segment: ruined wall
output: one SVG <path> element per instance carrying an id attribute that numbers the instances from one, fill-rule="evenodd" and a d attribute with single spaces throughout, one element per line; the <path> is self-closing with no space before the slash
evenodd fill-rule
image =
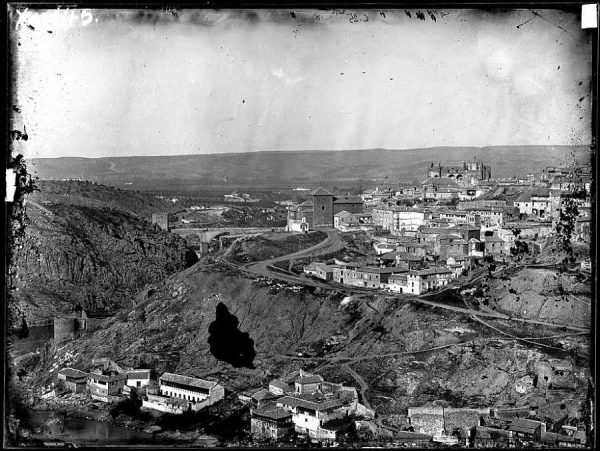
<path id="1" fill-rule="evenodd" d="M 169 230 L 169 223 L 168 214 L 166 213 L 152 213 L 152 224 L 156 224 L 164 230 L 167 231 Z"/>
<path id="2" fill-rule="evenodd" d="M 69 338 L 73 338 L 79 329 L 78 319 L 73 317 L 54 317 L 54 340 L 60 340 Z"/>

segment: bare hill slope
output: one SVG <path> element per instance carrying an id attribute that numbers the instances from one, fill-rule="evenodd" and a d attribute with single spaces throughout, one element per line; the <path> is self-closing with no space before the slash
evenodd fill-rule
<path id="1" fill-rule="evenodd" d="M 583 161 L 589 161 L 589 149 L 584 146 L 497 146 L 493 147 L 440 147 L 402 150 L 378 149 L 335 151 L 285 151 L 196 155 L 164 156 L 144 156 L 109 158 L 76 158 L 34 159 L 32 169 L 42 179 L 81 178 L 116 185 L 133 182 L 132 187 L 147 187 L 167 182 L 203 184 L 233 184 L 255 186 L 307 184 L 317 185 L 326 180 L 330 183 L 353 180 L 383 179 L 387 175 L 390 181 L 417 181 L 426 178 L 429 164 L 439 161 L 448 164 L 457 164 L 477 157 L 492 166 L 492 176 L 497 177 L 522 176 L 550 165 L 564 165 L 572 152 Z"/>

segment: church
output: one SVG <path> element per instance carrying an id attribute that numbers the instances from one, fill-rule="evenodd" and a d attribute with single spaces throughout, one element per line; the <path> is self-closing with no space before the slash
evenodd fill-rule
<path id="1" fill-rule="evenodd" d="M 491 166 L 484 164 L 476 159 L 468 163 L 464 161 L 462 165 L 454 166 L 442 166 L 440 162 L 436 165 L 432 162 L 427 175 L 431 178 L 449 178 L 454 180 L 460 185 L 476 185 L 481 181 L 486 181 L 491 179 Z"/>
<path id="2" fill-rule="evenodd" d="M 351 213 L 361 213 L 364 207 L 363 200 L 357 196 L 337 196 L 322 187 L 320 187 L 308 193 L 308 199 L 300 204 L 288 209 L 287 224 L 287 231 L 305 231 L 317 229 L 334 227 L 334 215 L 342 211 L 347 211 Z"/>

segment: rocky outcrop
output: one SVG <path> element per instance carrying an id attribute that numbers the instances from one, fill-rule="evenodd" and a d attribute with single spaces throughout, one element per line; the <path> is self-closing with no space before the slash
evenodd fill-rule
<path id="1" fill-rule="evenodd" d="M 25 316 L 30 324 L 44 321 L 58 312 L 68 312 L 78 305 L 91 312 L 115 309 L 131 301 L 132 297 L 147 284 L 163 281 L 167 275 L 190 266 L 198 260 L 195 253 L 188 248 L 184 240 L 178 236 L 164 232 L 146 220 L 119 210 L 104 208 L 94 208 L 77 205 L 28 202 L 26 206 L 27 224 L 24 236 L 14 250 L 13 260 L 9 269 L 13 300 L 10 310 L 13 318 Z"/>

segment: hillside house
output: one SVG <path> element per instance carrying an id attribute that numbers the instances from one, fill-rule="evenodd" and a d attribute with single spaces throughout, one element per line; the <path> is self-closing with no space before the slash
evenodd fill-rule
<path id="1" fill-rule="evenodd" d="M 318 262 L 313 262 L 303 268 L 304 275 L 305 274 L 327 281 L 333 280 L 334 268 L 335 267 Z"/>
<path id="2" fill-rule="evenodd" d="M 429 243 L 420 243 L 415 241 L 411 242 L 406 241 L 404 242 L 398 243 L 396 250 L 412 254 L 416 256 L 423 257 L 427 255 L 428 251 L 432 252 L 434 247 Z"/>
<path id="3" fill-rule="evenodd" d="M 452 277 L 455 278 L 462 276 L 464 271 L 469 271 L 472 266 L 472 260 L 469 256 L 463 255 L 456 256 L 450 257 L 446 260 L 446 265 L 453 273 Z"/>
<path id="4" fill-rule="evenodd" d="M 324 380 L 322 376 L 316 375 L 307 374 L 303 375 L 297 379 L 294 384 L 295 388 L 294 392 L 297 394 L 313 394 L 319 391 L 321 391 L 321 387 Z"/>
<path id="5" fill-rule="evenodd" d="M 418 228 L 417 236 L 424 242 L 429 242 L 433 243 L 436 242 L 437 238 L 442 235 L 446 235 L 451 234 L 450 229 L 450 225 L 443 227 L 438 227 L 422 226 Z"/>
<path id="6" fill-rule="evenodd" d="M 254 408 L 258 408 L 272 402 L 281 396 L 273 393 L 267 389 L 261 388 L 253 393 L 250 400 L 251 404 Z"/>
<path id="7" fill-rule="evenodd" d="M 126 385 L 130 387 L 140 388 L 144 388 L 150 384 L 151 373 L 151 369 L 134 369 L 127 372 L 127 376 Z"/>
<path id="8" fill-rule="evenodd" d="M 293 414 L 290 412 L 272 403 L 256 409 L 251 409 L 251 433 L 254 439 L 280 440 L 290 434 L 294 429 L 294 424 L 292 420 Z"/>
<path id="9" fill-rule="evenodd" d="M 355 268 L 341 269 L 340 274 L 340 283 L 353 286 L 378 289 L 387 284 L 390 276 L 395 273 L 402 270 L 393 267 L 389 268 L 371 267 L 364 266 L 359 268 Z"/>
<path id="10" fill-rule="evenodd" d="M 295 431 L 300 434 L 319 441 L 333 441 L 337 439 L 340 427 L 330 427 L 332 420 L 345 420 L 356 411 L 356 403 L 349 400 L 333 396 L 328 397 L 320 395 L 299 395 L 297 396 L 284 396 L 276 401 L 277 406 L 291 413 Z M 336 426 L 340 426 L 339 422 Z"/>
<path id="11" fill-rule="evenodd" d="M 464 240 L 468 242 L 471 238 L 480 239 L 481 237 L 481 231 L 479 226 L 475 226 L 470 224 L 458 224 L 454 226 L 449 230 L 449 234 L 454 234 L 460 236 Z"/>
<path id="12" fill-rule="evenodd" d="M 440 406 L 434 406 L 430 407 L 408 407 L 408 422 L 415 432 L 432 436 L 440 436 L 444 434 L 444 409 Z"/>
<path id="13" fill-rule="evenodd" d="M 419 269 L 423 263 L 424 258 L 405 252 L 394 251 L 381 255 L 377 259 L 380 263 L 387 266 L 393 265 L 400 271 L 406 268 L 406 270 L 415 269 Z"/>
<path id="14" fill-rule="evenodd" d="M 491 236 L 484 236 L 483 241 L 485 248 L 485 254 L 494 256 L 495 255 L 505 255 L 508 250 L 505 241 L 497 235 L 495 234 Z"/>
<path id="15" fill-rule="evenodd" d="M 546 431 L 546 425 L 544 422 L 532 420 L 524 419 L 516 419 L 509 425 L 509 430 L 513 432 L 514 437 L 521 439 L 525 441 L 540 441 L 542 436 Z"/>
<path id="16" fill-rule="evenodd" d="M 459 236 L 454 234 L 449 234 L 445 235 L 440 235 L 435 245 L 435 252 L 439 255 L 441 259 L 446 259 L 451 256 L 453 256 L 469 254 L 469 243 L 465 240 Z"/>
<path id="17" fill-rule="evenodd" d="M 407 280 L 402 292 L 419 295 L 426 292 L 440 288 L 448 284 L 452 277 L 453 273 L 448 267 L 443 266 L 433 268 L 415 271 L 409 271 L 407 274 Z"/>
<path id="18" fill-rule="evenodd" d="M 110 372 L 110 374 L 102 374 L 102 370 L 95 370 L 89 374 L 88 373 L 87 383 L 91 398 L 105 402 L 110 402 L 118 398 L 122 394 L 123 388 L 127 379 L 127 375 L 123 373 Z"/>
<path id="19" fill-rule="evenodd" d="M 520 215 L 529 216 L 533 214 L 533 203 L 531 198 L 531 194 L 528 192 L 523 192 L 516 198 L 514 202 L 514 206 L 518 208 Z"/>
<path id="20" fill-rule="evenodd" d="M 75 369 L 67 367 L 60 370 L 57 374 L 58 380 L 62 381 L 67 389 L 73 393 L 82 393 L 86 391 L 87 377 L 88 379 L 88 373 Z"/>

